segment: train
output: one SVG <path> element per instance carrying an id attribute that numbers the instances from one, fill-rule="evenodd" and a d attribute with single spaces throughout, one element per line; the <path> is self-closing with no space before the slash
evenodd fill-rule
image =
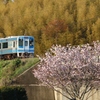
<path id="1" fill-rule="evenodd" d="M 10 37 L 0 38 L 0 59 L 11 59 L 19 57 L 23 58 L 21 57 L 33 57 L 34 55 L 34 37 L 32 36 L 8 36 Z"/>

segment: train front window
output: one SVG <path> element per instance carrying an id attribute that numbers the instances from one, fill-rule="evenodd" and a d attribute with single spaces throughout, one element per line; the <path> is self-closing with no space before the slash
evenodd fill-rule
<path id="1" fill-rule="evenodd" d="M 32 46 L 33 46 L 33 39 L 30 39 L 29 41 L 29 45 Z"/>
<path id="2" fill-rule="evenodd" d="M 19 46 L 23 46 L 23 39 L 19 39 Z"/>

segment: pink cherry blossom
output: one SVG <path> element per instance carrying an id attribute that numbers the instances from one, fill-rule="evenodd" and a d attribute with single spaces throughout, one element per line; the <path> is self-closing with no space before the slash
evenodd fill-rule
<path id="1" fill-rule="evenodd" d="M 40 58 L 40 62 L 37 69 L 33 71 L 34 76 L 39 80 L 41 81 L 41 83 L 54 89 L 56 89 L 55 87 L 62 89 L 65 93 L 63 94 L 66 98 L 71 99 L 75 98 L 79 100 L 83 100 L 86 94 L 87 94 L 87 96 L 86 100 L 92 95 L 89 95 L 92 90 L 96 90 L 97 91 L 100 87 L 100 42 L 98 41 L 94 41 L 92 45 L 86 44 L 78 46 L 70 46 L 72 45 L 62 46 L 60 45 L 52 46 L 49 51 L 47 51 L 44 57 L 38 57 Z M 66 96 L 65 94 L 66 92 Z"/>

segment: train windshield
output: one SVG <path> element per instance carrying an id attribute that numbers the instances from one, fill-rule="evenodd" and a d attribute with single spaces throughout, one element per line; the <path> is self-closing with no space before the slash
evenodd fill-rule
<path id="1" fill-rule="evenodd" d="M 23 46 L 23 39 L 19 39 L 19 46 Z"/>
<path id="2" fill-rule="evenodd" d="M 29 42 L 29 46 L 33 46 L 33 38 L 30 38 Z"/>

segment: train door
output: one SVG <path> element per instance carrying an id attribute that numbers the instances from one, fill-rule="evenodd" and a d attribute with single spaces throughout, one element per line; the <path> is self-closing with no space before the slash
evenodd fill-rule
<path id="1" fill-rule="evenodd" d="M 13 48 L 12 46 L 13 50 L 16 50 L 16 41 L 13 41 Z"/>
<path id="2" fill-rule="evenodd" d="M 29 50 L 29 40 L 30 39 L 26 38 L 24 40 L 24 48 L 25 52 L 28 52 Z"/>
<path id="3" fill-rule="evenodd" d="M 12 44 L 12 54 L 13 52 L 12 57 L 15 58 L 16 58 L 17 54 L 16 56 L 17 50 L 17 41 L 13 41 Z"/>

